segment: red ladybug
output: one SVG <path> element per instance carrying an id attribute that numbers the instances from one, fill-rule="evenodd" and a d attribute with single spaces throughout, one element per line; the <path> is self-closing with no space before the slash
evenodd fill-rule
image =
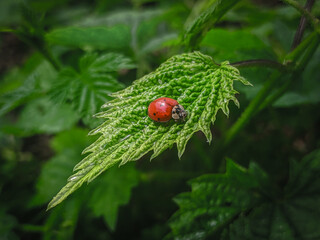
<path id="1" fill-rule="evenodd" d="M 184 109 L 176 100 L 169 98 L 165 97 L 161 97 L 151 102 L 148 108 L 148 116 L 153 120 L 159 122 L 166 122 L 170 120 L 172 118 L 176 121 L 182 120 L 183 122 L 188 113 L 184 110 Z"/>

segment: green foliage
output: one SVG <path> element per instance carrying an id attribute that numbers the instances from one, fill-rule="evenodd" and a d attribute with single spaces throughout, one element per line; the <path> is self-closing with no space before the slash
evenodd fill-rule
<path id="1" fill-rule="evenodd" d="M 19 239 L 17 235 L 13 232 L 13 230 L 17 225 L 17 221 L 14 216 L 11 215 L 6 213 L 5 210 L 6 209 L 1 208 L 0 211 L 0 238 L 3 239 L 7 239 L 14 240 Z"/>
<path id="2" fill-rule="evenodd" d="M 138 172 L 131 163 L 127 166 L 122 168 L 118 168 L 114 167 L 104 174 L 94 182 L 91 184 L 89 189 L 87 189 L 89 197 L 88 201 L 88 205 L 92 210 L 96 216 L 103 216 L 105 221 L 111 229 L 111 230 L 115 230 L 118 214 L 119 207 L 128 203 L 130 199 L 131 195 L 131 189 L 138 184 Z"/>
<path id="3" fill-rule="evenodd" d="M 74 238 L 74 233 L 79 219 L 79 215 L 81 208 L 81 198 L 74 198 L 76 199 L 71 199 L 50 213 L 50 215 L 48 216 L 44 225 L 44 233 L 45 231 L 44 238 L 46 240 L 66 240 Z"/>
<path id="4" fill-rule="evenodd" d="M 264 41 L 262 41 L 258 35 L 253 33 L 250 29 L 241 29 L 231 30 L 216 28 L 207 32 L 203 39 L 199 44 L 200 48 L 206 50 L 213 56 L 216 61 L 225 61 L 226 58 L 231 62 L 236 62 L 241 61 L 244 59 L 276 59 L 275 53 L 273 51 Z M 248 99 L 252 99 L 257 93 L 262 85 L 267 81 L 270 76 L 270 70 L 265 68 L 250 68 L 241 70 L 241 74 L 255 86 L 251 88 L 248 88 L 240 84 L 235 85 L 240 92 L 245 94 Z M 237 42 L 233 40 L 237 38 Z"/>
<path id="5" fill-rule="evenodd" d="M 76 47 L 89 50 L 91 49 L 110 50 L 118 50 L 129 46 L 130 36 L 130 29 L 123 25 L 119 25 L 108 28 L 106 27 L 92 27 L 86 28 L 72 27 L 68 27 L 54 30 L 46 35 L 46 38 L 49 43 L 54 44 L 73 47 Z"/>
<path id="6" fill-rule="evenodd" d="M 210 57 L 197 52 L 184 54 L 173 57 L 163 64 L 154 72 L 136 81 L 129 87 L 111 95 L 117 98 L 104 105 L 108 110 L 97 114 L 98 117 L 107 119 L 104 123 L 92 131 L 91 134 L 102 134 L 96 142 L 83 151 L 84 153 L 93 152 L 75 166 L 76 173 L 70 177 L 67 184 L 48 205 L 50 209 L 62 201 L 85 182 L 90 182 L 101 173 L 118 162 L 124 163 L 137 160 L 148 152 L 153 150 L 152 160 L 166 149 L 172 147 L 176 142 L 179 157 L 181 157 L 188 141 L 195 132 L 202 131 L 210 143 L 212 138 L 210 126 L 215 120 L 218 110 L 222 109 L 225 114 L 229 114 L 228 104 L 231 99 L 239 107 L 239 103 L 235 97 L 236 92 L 233 88 L 233 81 L 240 81 L 245 84 L 249 84 L 245 79 L 241 77 L 238 70 L 225 62 L 218 67 Z M 185 123 L 176 123 L 160 124 L 152 121 L 147 115 L 147 105 L 155 99 L 163 96 L 170 97 L 181 103 L 189 114 Z"/>
<path id="7" fill-rule="evenodd" d="M 285 0 L 291 6 L 275 1 L 201 0 L 197 1 L 147 0 L 116 1 L 24 0 L 22 4 L 16 1 L 0 0 L 0 11 L 0 239 L 43 239 L 47 240 L 88 239 L 105 240 L 118 239 L 161 240 L 166 234 L 168 239 L 276 240 L 320 239 L 319 190 L 320 150 L 307 154 L 319 146 L 319 82 L 319 28 L 320 1 L 316 1 L 308 14 L 302 8 L 309 0 Z M 147 117 L 147 105 L 155 99 L 164 96 L 177 99 L 188 111 L 186 122 L 155 123 Z M 308 15 L 306 28 L 297 30 L 302 14 Z M 246 107 L 243 112 L 227 102 L 231 100 Z M 294 49 L 293 39 L 297 33 L 303 41 Z M 236 161 L 227 160 L 226 173 L 222 173 L 226 156 Z M 53 198 L 49 206 L 55 208 L 45 211 L 46 204 Z M 150 157 L 160 159 L 151 163 L 145 160 Z M 214 146 L 209 146 L 212 136 L 216 136 Z M 184 183 L 191 178 L 196 178 L 190 181 L 192 190 Z M 178 162 L 175 144 L 182 161 Z M 175 200 L 179 207 L 170 199 L 178 194 Z M 201 52 L 187 53 L 195 48 Z M 97 114 L 102 104 L 106 108 Z M 85 157 L 80 154 L 86 146 Z M 78 189 L 85 182 L 91 184 Z M 142 158 L 138 163 L 127 163 Z M 242 93 L 236 99 L 237 90 Z M 70 198 L 64 199 L 77 189 Z M 250 82 L 254 87 L 244 86 Z"/>
<path id="8" fill-rule="evenodd" d="M 248 30 L 234 30 L 232 31 L 224 29 L 217 28 L 209 31 L 204 37 L 200 44 L 201 47 L 212 49 L 213 53 L 212 53 L 216 60 L 221 60 L 228 59 L 233 62 L 240 61 L 243 59 L 258 58 L 274 58 L 272 51 L 266 44 L 255 35 Z M 234 41 L 235 38 L 238 41 Z"/>
<path id="9" fill-rule="evenodd" d="M 8 112 L 18 106 L 39 95 L 39 93 L 34 89 L 37 89 L 35 76 L 33 75 L 26 79 L 23 85 L 19 88 L 14 91 L 11 92 L 2 96 L 0 100 L 1 107 L 0 110 L 0 115 L 2 115 Z"/>
<path id="10" fill-rule="evenodd" d="M 113 168 L 84 190 L 74 198 L 68 199 L 65 204 L 52 211 L 45 227 L 52 230 L 56 228 L 64 228 L 64 225 L 55 221 L 60 219 L 59 214 L 63 214 L 64 221 L 72 223 L 70 226 L 60 231 L 70 235 L 73 233 L 80 210 L 84 207 L 89 207 L 97 217 L 103 216 L 109 227 L 114 230 L 117 219 L 119 207 L 128 203 L 131 195 L 131 189 L 138 184 L 138 173 L 132 164 L 122 168 Z M 87 131 L 82 129 L 73 129 L 68 131 L 60 133 L 51 142 L 51 146 L 58 153 L 45 164 L 36 185 L 37 193 L 30 203 L 30 206 L 38 206 L 47 203 L 52 197 L 65 183 L 65 181 L 72 171 L 73 166 L 80 161 L 82 149 L 92 140 L 87 137 Z M 54 234 L 47 239 L 54 239 Z"/>
<path id="11" fill-rule="evenodd" d="M 288 239 L 318 239 L 320 235 L 318 224 L 320 220 L 320 213 L 317 209 L 320 203 L 319 187 L 320 159 L 320 150 L 316 150 L 299 162 L 292 162 L 288 182 L 282 190 L 268 177 L 266 173 L 252 162 L 248 170 L 244 169 L 230 160 L 227 163 L 226 174 L 216 174 L 204 175 L 191 181 L 192 192 L 182 193 L 174 199 L 179 206 L 179 210 L 173 215 L 170 225 L 173 231 L 167 238 L 180 239 L 206 239 L 210 237 L 217 236 L 222 232 L 222 239 L 228 240 L 237 239 Z"/>
<path id="12" fill-rule="evenodd" d="M 14 109 L 19 106 L 28 102 L 33 99 L 37 98 L 42 97 L 45 92 L 50 88 L 52 80 L 55 78 L 57 73 L 51 65 L 38 56 L 34 56 L 26 63 L 24 67 L 18 71 L 13 71 L 11 74 L 13 75 L 8 74 L 7 79 L 3 82 L 2 89 L 3 91 L 0 97 L 0 115 L 3 115 Z"/>
<path id="13" fill-rule="evenodd" d="M 120 54 L 109 53 L 99 56 L 96 54 L 88 54 L 82 57 L 79 62 L 79 73 L 69 67 L 61 71 L 58 76 L 57 83 L 53 88 L 51 92 L 52 98 L 57 102 L 64 102 L 71 101 L 74 108 L 83 116 L 89 118 L 98 111 L 101 105 L 110 99 L 109 94 L 122 88 L 123 88 L 123 84 L 119 83 L 115 77 L 118 70 L 134 68 L 136 66 L 129 59 Z"/>
<path id="14" fill-rule="evenodd" d="M 50 143 L 51 147 L 57 154 L 47 162 L 43 166 L 41 174 L 37 182 L 36 189 L 37 187 L 37 193 L 31 202 L 31 205 L 40 205 L 44 204 L 51 199 L 55 192 L 59 190 L 65 183 L 65 179 L 69 176 L 72 171 L 73 166 L 81 159 L 81 155 L 82 148 L 91 142 L 87 135 L 87 130 L 81 129 L 76 128 L 60 133 L 53 138 Z"/>
<path id="15" fill-rule="evenodd" d="M 65 104 L 59 105 L 55 104 L 47 98 L 39 98 L 32 101 L 28 104 L 26 106 L 21 113 L 20 117 L 16 124 L 16 127 L 21 128 L 24 132 L 29 134 L 40 133 L 52 133 L 59 132 L 64 130 L 69 129 L 79 120 L 79 115 L 72 109 L 70 105 Z"/>
<path id="16" fill-rule="evenodd" d="M 284 95 L 277 100 L 274 104 L 275 107 L 290 107 L 304 104 L 313 103 L 318 103 L 320 100 L 320 86 L 318 83 L 320 79 L 318 72 L 318 61 L 316 60 L 320 58 L 320 48 L 315 53 L 315 55 L 308 65 L 301 74 L 302 81 L 298 82 L 292 86 L 288 90 Z"/>
<path id="17" fill-rule="evenodd" d="M 230 1 L 215 0 L 208 9 L 204 11 L 201 15 L 196 18 L 193 23 L 188 26 L 184 35 L 184 39 L 185 43 L 188 47 L 195 48 L 201 40 L 202 38 L 206 33 L 211 28 L 217 23 L 224 14 L 238 2 L 238 0 L 228 0 Z"/>

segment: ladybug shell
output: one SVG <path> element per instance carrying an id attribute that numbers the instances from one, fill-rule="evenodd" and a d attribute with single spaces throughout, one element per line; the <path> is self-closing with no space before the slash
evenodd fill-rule
<path id="1" fill-rule="evenodd" d="M 169 98 L 165 97 L 161 97 L 151 102 L 148 108 L 148 116 L 153 120 L 159 122 L 165 122 L 169 121 L 172 117 L 172 111 L 173 107 L 179 104 L 176 100 Z"/>

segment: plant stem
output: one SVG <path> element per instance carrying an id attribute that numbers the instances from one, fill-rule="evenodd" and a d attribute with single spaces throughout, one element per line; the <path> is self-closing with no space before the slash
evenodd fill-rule
<path id="1" fill-rule="evenodd" d="M 270 99 L 266 99 L 278 81 L 286 73 L 274 72 L 257 95 L 255 97 L 236 122 L 227 132 L 224 139 L 223 144 L 223 149 L 225 149 L 234 139 L 237 134 L 249 121 L 253 116 L 255 114 L 273 102 L 280 97 L 290 84 L 292 81 L 291 79 L 286 87 L 286 82 L 280 91 L 274 97 Z M 307 37 L 295 50 L 288 54 L 286 59 L 289 59 L 289 64 L 294 63 L 295 67 L 292 72 L 295 75 L 305 67 L 315 51 L 319 44 L 319 35 L 314 32 Z M 298 61 L 300 60 L 302 56 L 302 60 Z"/>
<path id="2" fill-rule="evenodd" d="M 272 68 L 282 71 L 287 71 L 286 66 L 278 62 L 266 59 L 255 59 L 251 60 L 248 60 L 231 63 L 229 64 L 235 67 L 241 68 L 245 67 L 249 67 L 260 66 Z"/>
<path id="3" fill-rule="evenodd" d="M 288 78 L 285 82 L 274 94 L 270 96 L 259 106 L 258 111 L 258 112 L 262 110 L 273 103 L 279 98 L 283 95 L 283 93 L 287 90 L 290 85 L 292 78 Z M 297 75 L 295 76 L 300 76 L 301 75 Z M 296 78 L 298 77 L 294 77 Z"/>
<path id="4" fill-rule="evenodd" d="M 15 30 L 13 30 L 13 33 L 19 38 L 31 47 L 35 49 L 40 52 L 45 59 L 58 71 L 61 69 L 60 64 L 53 56 L 52 52 L 49 49 L 46 42 L 45 42 L 44 38 L 37 39 L 33 39 L 27 34 L 23 32 Z"/>
<path id="5" fill-rule="evenodd" d="M 277 81 L 281 76 L 282 74 L 278 72 L 274 72 L 271 76 L 269 80 L 268 80 L 260 91 L 245 110 L 240 117 L 236 122 L 227 132 L 225 136 L 223 144 L 225 147 L 228 146 L 237 134 L 247 123 L 257 111 L 256 111 L 260 105 L 268 95 L 273 88 Z"/>
<path id="6" fill-rule="evenodd" d="M 306 26 L 306 17 L 303 15 L 302 14 L 299 25 L 295 34 L 294 40 L 291 47 L 291 51 L 297 47 L 300 43 L 302 39 Z M 315 2 L 315 0 L 308 0 L 305 5 L 305 9 L 310 12 Z"/>
<path id="7" fill-rule="evenodd" d="M 300 71 L 305 68 L 307 64 L 312 57 L 316 50 L 319 45 L 320 41 L 318 34 L 315 39 L 312 42 L 304 55 L 302 59 L 299 63 L 298 66 L 294 72 L 292 77 L 288 78 L 284 84 L 278 89 L 276 93 L 271 96 L 265 101 L 261 104 L 258 110 L 259 111 L 272 104 L 280 97 L 283 95 L 290 85 L 291 83 L 295 81 L 301 77 L 301 73 Z"/>
<path id="8" fill-rule="evenodd" d="M 295 70 L 298 71 L 299 71 L 303 70 L 306 66 L 307 64 L 310 60 L 318 47 L 320 43 L 320 36 L 319 34 L 315 34 L 310 43 L 309 46 L 303 55 L 301 60 L 299 60 Z"/>
<path id="9" fill-rule="evenodd" d="M 317 26 L 318 28 L 319 21 L 316 17 L 312 15 L 309 11 L 299 4 L 297 1 L 293 0 L 281 0 L 284 2 L 293 7 L 297 10 L 309 20 L 318 32 Z"/>
<path id="10" fill-rule="evenodd" d="M 57 72 L 58 71 L 61 69 L 60 65 L 57 61 L 53 56 L 53 55 L 50 50 L 46 47 L 42 47 L 44 48 L 37 48 L 38 50 L 44 57 L 46 59 L 50 62 Z"/>
<path id="11" fill-rule="evenodd" d="M 307 49 L 317 36 L 318 34 L 315 32 L 313 32 L 299 44 L 296 48 L 285 57 L 285 60 L 286 64 L 290 64 L 291 62 L 295 62 L 302 56 L 306 49 Z"/>

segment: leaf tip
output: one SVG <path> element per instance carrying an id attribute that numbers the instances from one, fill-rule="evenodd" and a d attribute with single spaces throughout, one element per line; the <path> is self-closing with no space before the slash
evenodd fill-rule
<path id="1" fill-rule="evenodd" d="M 50 210 L 59 204 L 61 202 L 57 202 L 55 199 L 57 197 L 54 197 L 49 203 L 47 206 L 46 211 L 46 212 Z"/>

